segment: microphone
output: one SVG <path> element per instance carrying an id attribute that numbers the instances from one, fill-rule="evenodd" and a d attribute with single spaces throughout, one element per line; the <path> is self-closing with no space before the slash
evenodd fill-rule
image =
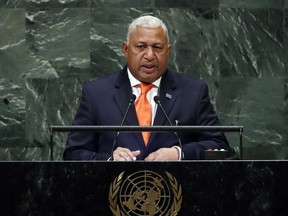
<path id="1" fill-rule="evenodd" d="M 162 112 L 165 116 L 165 117 L 171 126 L 173 126 L 169 118 L 162 105 L 160 101 L 160 98 L 157 94 L 155 97 L 154 95 L 154 100 L 155 102 L 160 108 Z M 184 159 L 184 154 L 182 146 L 182 143 L 177 133 L 177 131 L 174 132 L 174 133 L 176 137 L 178 140 L 179 145 L 181 152 L 181 157 L 179 158 Z"/>
<path id="2" fill-rule="evenodd" d="M 120 126 L 123 126 L 124 122 L 126 119 L 129 111 L 136 98 L 136 97 L 133 93 L 130 97 L 128 106 L 126 110 L 122 120 Z M 113 155 L 114 149 L 116 145 L 116 143 L 118 139 L 119 133 L 120 135 L 120 131 L 117 131 L 117 133 L 115 139 L 114 139 L 111 152 L 110 157 L 108 160 L 113 160 Z"/>

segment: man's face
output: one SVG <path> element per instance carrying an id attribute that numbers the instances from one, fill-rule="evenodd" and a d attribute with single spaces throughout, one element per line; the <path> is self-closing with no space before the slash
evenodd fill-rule
<path id="1" fill-rule="evenodd" d="M 170 51 L 171 47 L 168 43 L 168 39 L 164 31 L 161 27 L 155 28 L 147 28 L 137 27 L 134 32 L 130 36 L 128 45 L 125 41 L 122 46 L 123 51 L 128 63 L 128 66 L 133 76 L 137 79 L 142 82 L 151 83 L 158 79 L 158 78 L 162 76 L 167 68 L 168 62 L 168 58 Z"/>

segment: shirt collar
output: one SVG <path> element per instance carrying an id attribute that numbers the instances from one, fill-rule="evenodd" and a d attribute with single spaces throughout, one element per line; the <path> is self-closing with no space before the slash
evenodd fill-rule
<path id="1" fill-rule="evenodd" d="M 134 77 L 130 71 L 128 67 L 127 68 L 128 75 L 131 85 L 131 87 L 138 86 L 136 85 L 141 84 L 141 82 Z M 159 88 L 162 77 L 161 75 L 161 77 L 157 79 L 157 80 L 152 83 L 153 85 Z"/>

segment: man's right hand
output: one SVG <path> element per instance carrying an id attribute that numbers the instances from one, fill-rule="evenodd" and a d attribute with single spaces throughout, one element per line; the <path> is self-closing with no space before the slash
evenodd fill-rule
<path id="1" fill-rule="evenodd" d="M 141 153 L 140 150 L 134 151 L 129 151 L 131 150 L 127 148 L 117 147 L 117 148 L 113 153 L 113 160 L 116 161 L 136 161 L 136 157 Z"/>

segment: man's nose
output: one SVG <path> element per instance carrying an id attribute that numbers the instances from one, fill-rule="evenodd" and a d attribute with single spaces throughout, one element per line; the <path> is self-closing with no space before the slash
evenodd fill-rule
<path id="1" fill-rule="evenodd" d="M 152 60 L 154 57 L 154 51 L 152 46 L 147 46 L 146 50 L 145 51 L 145 57 L 150 60 Z"/>

